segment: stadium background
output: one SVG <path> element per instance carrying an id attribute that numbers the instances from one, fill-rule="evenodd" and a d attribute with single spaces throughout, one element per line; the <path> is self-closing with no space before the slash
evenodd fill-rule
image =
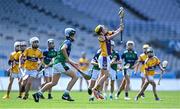
<path id="1" fill-rule="evenodd" d="M 8 58 L 9 54 L 13 51 L 13 47 L 14 41 L 19 40 L 24 40 L 28 41 L 30 37 L 34 36 L 38 36 L 40 39 L 40 47 L 42 50 L 46 49 L 47 43 L 47 39 L 52 38 L 56 39 L 56 48 L 58 49 L 59 45 L 64 39 L 63 31 L 67 27 L 74 27 L 77 31 L 77 36 L 76 41 L 72 49 L 71 57 L 77 61 L 80 56 L 82 51 L 86 51 L 88 59 L 91 59 L 93 55 L 98 48 L 98 42 L 96 37 L 94 33 L 94 29 L 97 24 L 102 24 L 106 25 L 110 29 L 116 29 L 119 25 L 119 19 L 118 15 L 119 7 L 122 6 L 125 8 L 125 29 L 123 33 L 123 38 L 124 42 L 121 46 L 120 41 L 120 37 L 115 38 L 114 40 L 116 43 L 116 50 L 120 50 L 120 55 L 125 48 L 124 46 L 127 40 L 133 40 L 135 43 L 135 48 L 139 55 L 142 51 L 142 45 L 145 43 L 149 43 L 155 50 L 155 54 L 162 60 L 168 60 L 169 63 L 166 74 L 164 74 L 161 89 L 165 88 L 165 84 L 169 84 L 170 86 L 175 83 L 177 89 L 180 90 L 179 82 L 180 74 L 180 6 L 180 0 L 147 0 L 142 2 L 141 0 L 0 0 L 0 69 L 0 90 L 6 89 L 8 83 L 6 70 L 8 69 Z M 132 78 L 139 78 L 139 76 L 132 76 Z M 13 88 L 14 89 L 18 88 L 15 85 Z M 158 74 L 156 77 L 158 78 Z"/>

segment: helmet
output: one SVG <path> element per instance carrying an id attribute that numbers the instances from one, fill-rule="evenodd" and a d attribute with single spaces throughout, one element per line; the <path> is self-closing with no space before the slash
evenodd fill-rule
<path id="1" fill-rule="evenodd" d="M 100 34 L 101 31 L 104 26 L 103 25 L 99 25 L 95 27 L 95 32 L 96 34 Z"/>
<path id="2" fill-rule="evenodd" d="M 54 39 L 48 39 L 47 42 L 49 43 L 53 42 L 54 44 Z"/>
<path id="3" fill-rule="evenodd" d="M 16 41 L 14 44 L 14 47 L 15 51 L 19 51 L 20 49 L 21 42 L 20 41 Z"/>
<path id="4" fill-rule="evenodd" d="M 20 41 L 16 41 L 14 44 L 14 48 L 21 45 L 21 42 Z"/>
<path id="5" fill-rule="evenodd" d="M 115 43 L 112 39 L 111 42 L 111 46 L 115 46 Z"/>
<path id="6" fill-rule="evenodd" d="M 150 47 L 147 49 L 147 53 L 153 53 L 154 52 L 152 47 Z"/>
<path id="7" fill-rule="evenodd" d="M 127 45 L 132 44 L 134 46 L 135 45 L 133 41 L 127 41 L 126 46 L 129 46 Z"/>
<path id="8" fill-rule="evenodd" d="M 21 41 L 21 45 L 27 45 L 26 41 Z"/>
<path id="9" fill-rule="evenodd" d="M 66 28 L 65 30 L 65 34 L 66 38 L 70 38 L 69 37 L 76 34 L 76 30 L 72 28 Z"/>
<path id="10" fill-rule="evenodd" d="M 37 37 L 33 37 L 30 39 L 30 43 L 31 45 L 34 41 L 38 41 L 39 43 L 39 38 Z"/>
<path id="11" fill-rule="evenodd" d="M 143 49 L 146 49 L 150 47 L 148 44 L 144 44 L 143 47 Z"/>

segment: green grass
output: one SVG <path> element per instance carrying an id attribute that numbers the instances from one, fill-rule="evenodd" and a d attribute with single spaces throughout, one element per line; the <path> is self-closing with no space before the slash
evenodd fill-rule
<path id="1" fill-rule="evenodd" d="M 115 100 L 111 101 L 110 100 L 104 101 L 103 100 L 99 101 L 95 100 L 94 102 L 89 102 L 88 100 L 88 96 L 87 92 L 71 92 L 72 97 L 76 100 L 73 102 L 64 101 L 60 99 L 63 92 L 53 92 L 53 100 L 48 100 L 46 99 L 42 100 L 41 99 L 39 103 L 35 103 L 31 96 L 33 92 L 30 92 L 30 96 L 28 100 L 25 100 L 17 99 L 18 92 L 11 92 L 11 98 L 9 99 L 5 99 L 5 100 L 1 98 L 0 101 L 0 108 L 4 109 L 7 108 L 39 108 L 43 109 L 47 108 L 49 109 L 54 108 L 77 109 L 81 109 L 79 108 L 86 109 L 94 108 L 99 109 L 105 109 L 130 108 L 175 108 L 180 108 L 180 91 L 162 91 L 158 92 L 159 97 L 163 100 L 161 101 L 155 101 L 153 96 L 152 92 L 148 91 L 144 94 L 146 94 L 146 98 L 145 99 L 141 99 L 141 97 L 136 103 L 134 100 L 134 96 L 138 93 L 136 92 L 130 92 L 130 97 L 133 99 L 129 101 L 124 101 L 123 96 L 124 98 L 124 93 L 122 93 L 119 100 Z M 0 92 L 0 97 L 4 97 L 2 96 L 6 93 L 4 92 Z M 45 95 L 46 96 L 47 96 L 46 92 Z"/>

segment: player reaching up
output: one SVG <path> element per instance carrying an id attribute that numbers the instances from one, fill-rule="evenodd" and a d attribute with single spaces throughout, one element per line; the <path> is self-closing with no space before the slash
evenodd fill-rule
<path id="1" fill-rule="evenodd" d="M 100 46 L 101 52 L 100 57 L 99 55 L 98 63 L 101 70 L 101 76 L 94 89 L 93 88 L 93 93 L 96 98 L 99 99 L 99 98 L 103 99 L 103 96 L 99 93 L 103 86 L 104 82 L 109 77 L 110 63 L 111 47 L 111 39 L 112 39 L 118 35 L 122 30 L 123 32 L 123 27 L 121 26 L 115 31 L 114 31 L 112 35 L 107 35 L 108 31 L 106 27 L 103 25 L 99 25 L 95 28 L 95 32 L 97 33 Z"/>

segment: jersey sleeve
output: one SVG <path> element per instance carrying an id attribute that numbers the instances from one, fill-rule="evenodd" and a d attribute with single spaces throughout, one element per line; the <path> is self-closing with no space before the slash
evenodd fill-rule
<path id="1" fill-rule="evenodd" d="M 124 59 L 125 58 L 125 54 L 124 52 L 121 56 L 121 59 Z"/>
<path id="2" fill-rule="evenodd" d="M 65 40 L 64 46 L 65 44 L 67 48 L 71 46 L 71 42 L 68 40 L 66 42 Z"/>
<path id="3" fill-rule="evenodd" d="M 156 59 L 156 64 L 159 65 L 160 64 L 160 60 L 157 58 Z"/>
<path id="4" fill-rule="evenodd" d="M 43 57 L 43 54 L 40 50 L 40 53 L 38 57 L 40 59 L 44 58 Z"/>
<path id="5" fill-rule="evenodd" d="M 48 52 L 47 51 L 43 51 L 43 56 L 47 56 Z"/>
<path id="6" fill-rule="evenodd" d="M 28 56 L 28 50 L 30 49 L 26 49 L 23 53 L 23 54 L 25 57 Z"/>

